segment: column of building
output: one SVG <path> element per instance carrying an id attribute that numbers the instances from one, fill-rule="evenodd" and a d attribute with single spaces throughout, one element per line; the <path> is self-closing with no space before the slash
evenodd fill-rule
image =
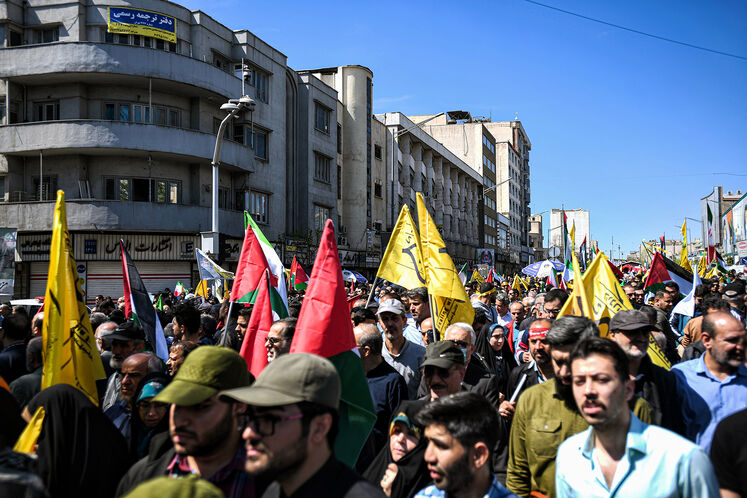
<path id="1" fill-rule="evenodd" d="M 434 203 L 434 213 L 435 223 L 443 226 L 444 222 L 444 178 L 443 173 L 443 160 L 441 156 L 434 156 L 432 160 L 433 177 L 435 184 L 433 193 Z"/>

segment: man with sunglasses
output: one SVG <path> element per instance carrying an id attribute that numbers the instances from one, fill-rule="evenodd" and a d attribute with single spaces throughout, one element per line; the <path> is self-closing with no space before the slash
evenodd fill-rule
<path id="1" fill-rule="evenodd" d="M 246 453 L 245 471 L 256 479 L 271 482 L 262 497 L 347 497 L 384 497 L 382 492 L 335 458 L 333 451 L 338 429 L 341 386 L 339 377 L 333 364 L 328 360 L 312 354 L 294 353 L 277 358 L 265 368 L 252 386 L 228 390 L 221 393 L 221 399 L 248 404 L 248 410 L 242 418 L 242 432 Z"/>
<path id="2" fill-rule="evenodd" d="M 169 415 L 169 432 L 174 447 L 159 456 L 147 456 L 136 463 L 121 480 L 116 495 L 122 496 L 142 482 L 156 477 L 165 476 L 177 477 L 196 474 L 218 487 L 226 497 L 254 496 L 255 482 L 244 471 L 246 455 L 239 430 L 238 416 L 246 409 L 243 404 L 230 403 L 218 398 L 221 390 L 248 386 L 253 380 L 244 359 L 232 349 L 216 346 L 201 346 L 194 350 L 184 361 L 171 383 L 151 401 L 171 404 Z"/>

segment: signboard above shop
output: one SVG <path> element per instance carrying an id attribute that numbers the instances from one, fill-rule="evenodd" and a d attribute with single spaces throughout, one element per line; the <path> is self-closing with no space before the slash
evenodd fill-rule
<path id="1" fill-rule="evenodd" d="M 133 34 L 147 36 L 160 39 L 173 43 L 177 43 L 176 28 L 176 18 L 155 12 L 139 9 L 120 7 L 108 7 L 108 33 Z"/>

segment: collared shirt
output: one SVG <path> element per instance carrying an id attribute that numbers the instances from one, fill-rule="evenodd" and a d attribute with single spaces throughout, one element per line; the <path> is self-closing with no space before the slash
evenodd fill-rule
<path id="1" fill-rule="evenodd" d="M 118 401 L 103 413 L 111 420 L 113 424 L 120 432 L 124 436 L 129 446 L 131 434 L 131 410 L 129 404 L 125 401 Z"/>
<path id="2" fill-rule="evenodd" d="M 680 363 L 671 368 L 676 377 L 678 394 L 681 399 L 682 414 L 685 427 L 685 436 L 693 441 L 709 454 L 714 432 L 719 422 L 728 416 L 741 410 L 747 408 L 747 367 L 741 364 L 736 373 L 727 377 L 722 381 L 713 375 L 705 365 L 705 354 L 699 358 Z"/>
<path id="3" fill-rule="evenodd" d="M 537 380 L 539 384 L 545 383 L 547 379 L 544 376 L 539 368 L 537 363 L 535 360 L 531 360 L 531 367 L 533 371 L 537 374 Z"/>
<path id="4" fill-rule="evenodd" d="M 697 497 L 719 497 L 719 487 L 710 460 L 703 450 L 689 441 L 665 429 L 643 423 L 632 412 L 625 451 L 617 466 L 611 485 L 607 486 L 594 446 L 594 433 L 592 428 L 568 438 L 558 449 L 556 471 L 556 496 L 561 497 L 614 497 L 618 496 Z"/>
<path id="5" fill-rule="evenodd" d="M 518 498 L 518 497 L 500 484 L 494 475 L 490 487 L 487 493 L 485 493 L 483 498 Z M 415 496 L 415 498 L 427 498 L 429 497 L 448 498 L 446 491 L 438 489 L 435 485 L 431 485 L 419 491 Z"/>
<path id="6" fill-rule="evenodd" d="M 244 445 L 242 444 L 233 459 L 210 478 L 206 480 L 218 487 L 223 493 L 226 498 L 238 498 L 242 497 L 253 498 L 255 494 L 253 479 L 244 469 L 246 457 L 246 453 Z M 178 477 L 191 474 L 199 475 L 198 471 L 191 468 L 187 455 L 176 455 L 167 468 L 167 475 L 171 477 Z"/>
<path id="7" fill-rule="evenodd" d="M 510 312 L 511 311 L 507 311 L 505 315 L 501 316 L 499 315 L 497 311 L 496 310 L 497 319 L 495 323 L 498 323 L 499 325 L 506 326 L 509 322 L 513 321 L 513 318 Z"/>
<path id="8" fill-rule="evenodd" d="M 406 339 L 411 342 L 420 346 L 424 346 L 422 335 L 418 327 L 414 324 L 408 324 L 403 330 L 403 334 Z"/>
<path id="9" fill-rule="evenodd" d="M 394 355 L 389 351 L 385 340 L 383 343 L 382 356 L 386 362 L 390 364 L 404 378 L 407 385 L 409 399 L 416 399 L 421 377 L 420 366 L 425 353 L 425 348 L 406 339 L 404 344 L 398 355 Z"/>

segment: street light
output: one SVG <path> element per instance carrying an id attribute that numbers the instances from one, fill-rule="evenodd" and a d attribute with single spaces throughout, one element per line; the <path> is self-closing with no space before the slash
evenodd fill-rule
<path id="1" fill-rule="evenodd" d="M 202 232 L 202 249 L 218 258 L 220 253 L 219 238 L 219 174 L 220 156 L 224 133 L 227 125 L 233 118 L 238 119 L 241 112 L 245 110 L 253 112 L 256 102 L 248 96 L 245 95 L 238 99 L 231 99 L 226 103 L 221 105 L 220 109 L 229 112 L 221 122 L 217 131 L 216 140 L 213 157 L 211 162 L 212 168 L 212 228 L 211 232 Z"/>

